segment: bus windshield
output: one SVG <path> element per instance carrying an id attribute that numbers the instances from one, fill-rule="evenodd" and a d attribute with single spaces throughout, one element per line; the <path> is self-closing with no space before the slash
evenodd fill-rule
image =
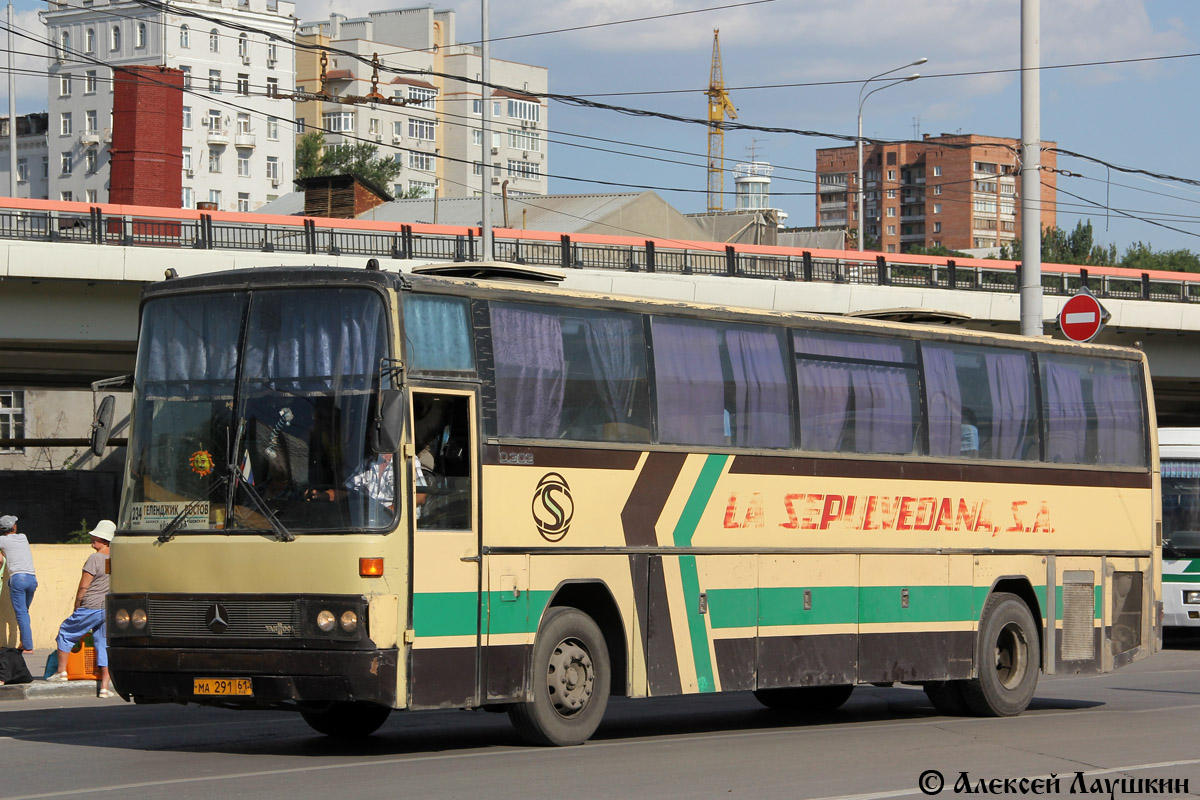
<path id="1" fill-rule="evenodd" d="M 385 304 L 371 290 L 322 288 L 243 291 L 151 299 L 143 310 L 121 527 L 134 532 L 158 533 L 182 513 L 174 528 L 180 531 L 264 532 L 273 529 L 268 513 L 290 532 L 391 527 L 396 502 L 391 457 L 370 452 L 367 435 L 379 388 L 381 359 L 388 357 Z"/>
<path id="2" fill-rule="evenodd" d="M 1200 557 L 1200 460 L 1162 459 L 1161 466 L 1163 532 L 1163 543 L 1164 555 L 1168 557 Z"/>

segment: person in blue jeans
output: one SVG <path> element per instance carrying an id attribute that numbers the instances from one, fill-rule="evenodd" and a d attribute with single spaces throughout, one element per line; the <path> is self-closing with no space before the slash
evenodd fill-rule
<path id="1" fill-rule="evenodd" d="M 32 652 L 34 645 L 30 623 L 29 609 L 38 585 L 28 538 L 18 532 L 18 517 L 11 515 L 0 516 L 0 560 L 6 564 L 11 599 L 18 627 L 20 640 L 20 649 L 25 653 Z"/>
<path id="2" fill-rule="evenodd" d="M 90 533 L 92 547 L 94 551 L 85 562 L 74 602 L 74 612 L 62 624 L 56 639 L 58 672 L 46 679 L 51 682 L 68 681 L 66 666 L 70 652 L 88 633 L 92 633 L 97 666 L 100 673 L 99 698 L 111 697 L 105 632 L 105 599 L 110 587 L 108 563 L 111 542 L 114 537 L 116 528 L 112 521 L 102 519 Z"/>

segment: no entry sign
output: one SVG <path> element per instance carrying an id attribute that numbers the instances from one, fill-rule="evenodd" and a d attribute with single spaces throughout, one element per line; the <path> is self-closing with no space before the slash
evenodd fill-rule
<path id="1" fill-rule="evenodd" d="M 1081 288 L 1079 292 L 1066 301 L 1061 310 L 1058 319 L 1058 325 L 1065 337 L 1075 342 L 1087 342 L 1096 336 L 1110 317 L 1109 313 L 1086 288 Z"/>

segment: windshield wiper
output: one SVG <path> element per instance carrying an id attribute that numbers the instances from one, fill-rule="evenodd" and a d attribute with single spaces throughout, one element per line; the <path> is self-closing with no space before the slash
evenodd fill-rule
<path id="1" fill-rule="evenodd" d="M 246 490 L 249 497 L 259 513 L 266 518 L 274 532 L 277 541 L 288 542 L 294 541 L 296 537 L 280 522 L 274 513 L 267 506 L 265 501 L 249 481 L 242 475 L 241 471 L 235 468 L 233 472 L 234 492 L 239 484 Z"/>
<path id="2" fill-rule="evenodd" d="M 161 531 L 157 539 L 161 543 L 168 543 L 174 536 L 176 531 L 191 512 L 202 502 L 206 501 L 213 493 L 217 487 L 226 484 L 227 480 L 226 476 L 221 476 L 214 480 L 205 493 L 189 502 Z"/>

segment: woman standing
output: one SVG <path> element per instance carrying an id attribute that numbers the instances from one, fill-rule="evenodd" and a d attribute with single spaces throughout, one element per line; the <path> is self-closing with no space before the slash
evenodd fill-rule
<path id="1" fill-rule="evenodd" d="M 20 637 L 20 649 L 25 653 L 31 653 L 33 649 L 33 641 L 28 608 L 32 602 L 38 584 L 34 570 L 32 555 L 27 537 L 23 534 L 18 533 L 17 526 L 18 518 L 11 515 L 0 516 L 0 549 L 7 564 L 7 568 L 11 599 L 17 621 Z"/>

